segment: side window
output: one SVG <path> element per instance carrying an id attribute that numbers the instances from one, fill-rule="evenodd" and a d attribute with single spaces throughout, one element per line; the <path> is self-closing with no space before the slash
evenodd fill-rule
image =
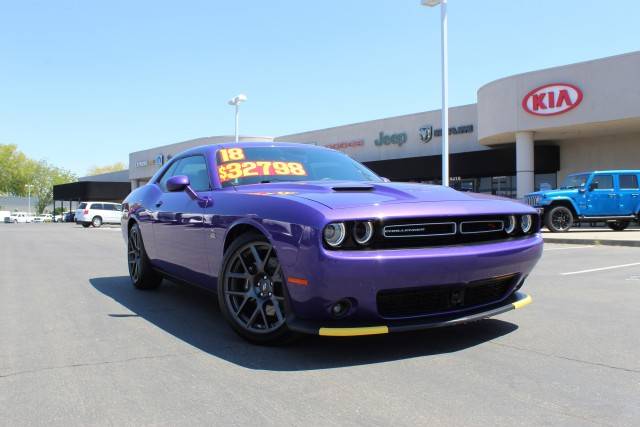
<path id="1" fill-rule="evenodd" d="M 637 175 L 619 175 L 619 179 L 620 189 L 637 189 L 639 188 L 638 183 L 638 179 Z"/>
<path id="2" fill-rule="evenodd" d="M 189 177 L 190 183 L 194 191 L 206 191 L 211 189 L 209 177 L 206 162 L 204 157 L 199 155 L 187 157 L 181 159 L 173 175 L 185 175 Z"/>
<path id="3" fill-rule="evenodd" d="M 166 181 L 171 177 L 175 175 L 174 172 L 179 162 L 180 161 L 174 161 L 168 168 L 162 176 L 157 183 L 160 188 L 165 192 L 167 191 L 166 185 Z"/>
<path id="4" fill-rule="evenodd" d="M 591 185 L 593 185 L 595 189 L 605 190 L 606 189 L 613 189 L 613 176 L 611 175 L 595 175 L 591 183 Z"/>
<path id="5" fill-rule="evenodd" d="M 116 210 L 115 205 L 113 204 L 104 204 L 103 207 L 104 205 L 104 210 L 108 210 L 112 211 Z"/>
<path id="6" fill-rule="evenodd" d="M 101 210 L 103 210 L 103 204 L 99 203 L 93 203 L 92 205 L 91 203 L 90 209 Z"/>

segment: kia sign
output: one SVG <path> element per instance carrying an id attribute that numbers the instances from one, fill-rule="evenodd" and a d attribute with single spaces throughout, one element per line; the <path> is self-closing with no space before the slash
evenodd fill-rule
<path id="1" fill-rule="evenodd" d="M 583 98 L 582 91 L 577 87 L 569 84 L 559 83 L 554 83 L 538 87 L 530 91 L 522 100 L 522 106 L 524 110 L 531 114 L 541 116 L 550 116 L 564 113 L 578 106 L 581 102 Z"/>

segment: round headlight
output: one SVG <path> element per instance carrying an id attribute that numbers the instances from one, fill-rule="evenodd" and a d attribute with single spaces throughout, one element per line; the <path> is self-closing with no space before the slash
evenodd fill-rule
<path id="1" fill-rule="evenodd" d="M 336 247 L 340 246 L 344 240 L 346 235 L 346 231 L 344 223 L 331 223 L 324 228 L 323 235 L 325 241 L 329 246 Z"/>
<path id="2" fill-rule="evenodd" d="M 531 230 L 532 226 L 532 219 L 531 215 L 523 215 L 521 218 L 521 227 L 522 231 L 526 234 L 527 233 Z"/>
<path id="3" fill-rule="evenodd" d="M 371 221 L 365 221 L 361 222 L 356 222 L 354 226 L 353 233 L 353 237 L 356 242 L 361 245 L 365 245 L 372 239 L 373 235 L 373 225 Z"/>
<path id="4" fill-rule="evenodd" d="M 517 223 L 516 217 L 513 215 L 509 215 L 506 221 L 505 228 L 505 230 L 507 234 L 513 234 L 515 231 Z"/>

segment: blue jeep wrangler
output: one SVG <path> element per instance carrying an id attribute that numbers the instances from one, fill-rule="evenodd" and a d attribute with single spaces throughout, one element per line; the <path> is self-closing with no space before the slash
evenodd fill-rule
<path id="1" fill-rule="evenodd" d="M 559 189 L 534 192 L 525 196 L 526 203 L 543 210 L 545 226 L 552 232 L 567 232 L 575 223 L 584 222 L 605 222 L 612 230 L 621 231 L 628 227 L 632 221 L 640 221 L 640 170 L 608 170 L 574 174 L 567 176 Z"/>

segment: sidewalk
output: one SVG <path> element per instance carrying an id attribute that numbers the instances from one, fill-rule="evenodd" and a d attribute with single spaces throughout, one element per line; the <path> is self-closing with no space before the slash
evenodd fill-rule
<path id="1" fill-rule="evenodd" d="M 602 245 L 621 246 L 640 247 L 640 228 L 636 227 L 630 227 L 623 231 L 614 231 L 608 228 L 593 228 L 589 227 L 581 228 L 572 228 L 569 232 L 563 233 L 551 233 L 544 227 L 542 234 L 545 243 L 583 244 L 584 245 Z"/>

